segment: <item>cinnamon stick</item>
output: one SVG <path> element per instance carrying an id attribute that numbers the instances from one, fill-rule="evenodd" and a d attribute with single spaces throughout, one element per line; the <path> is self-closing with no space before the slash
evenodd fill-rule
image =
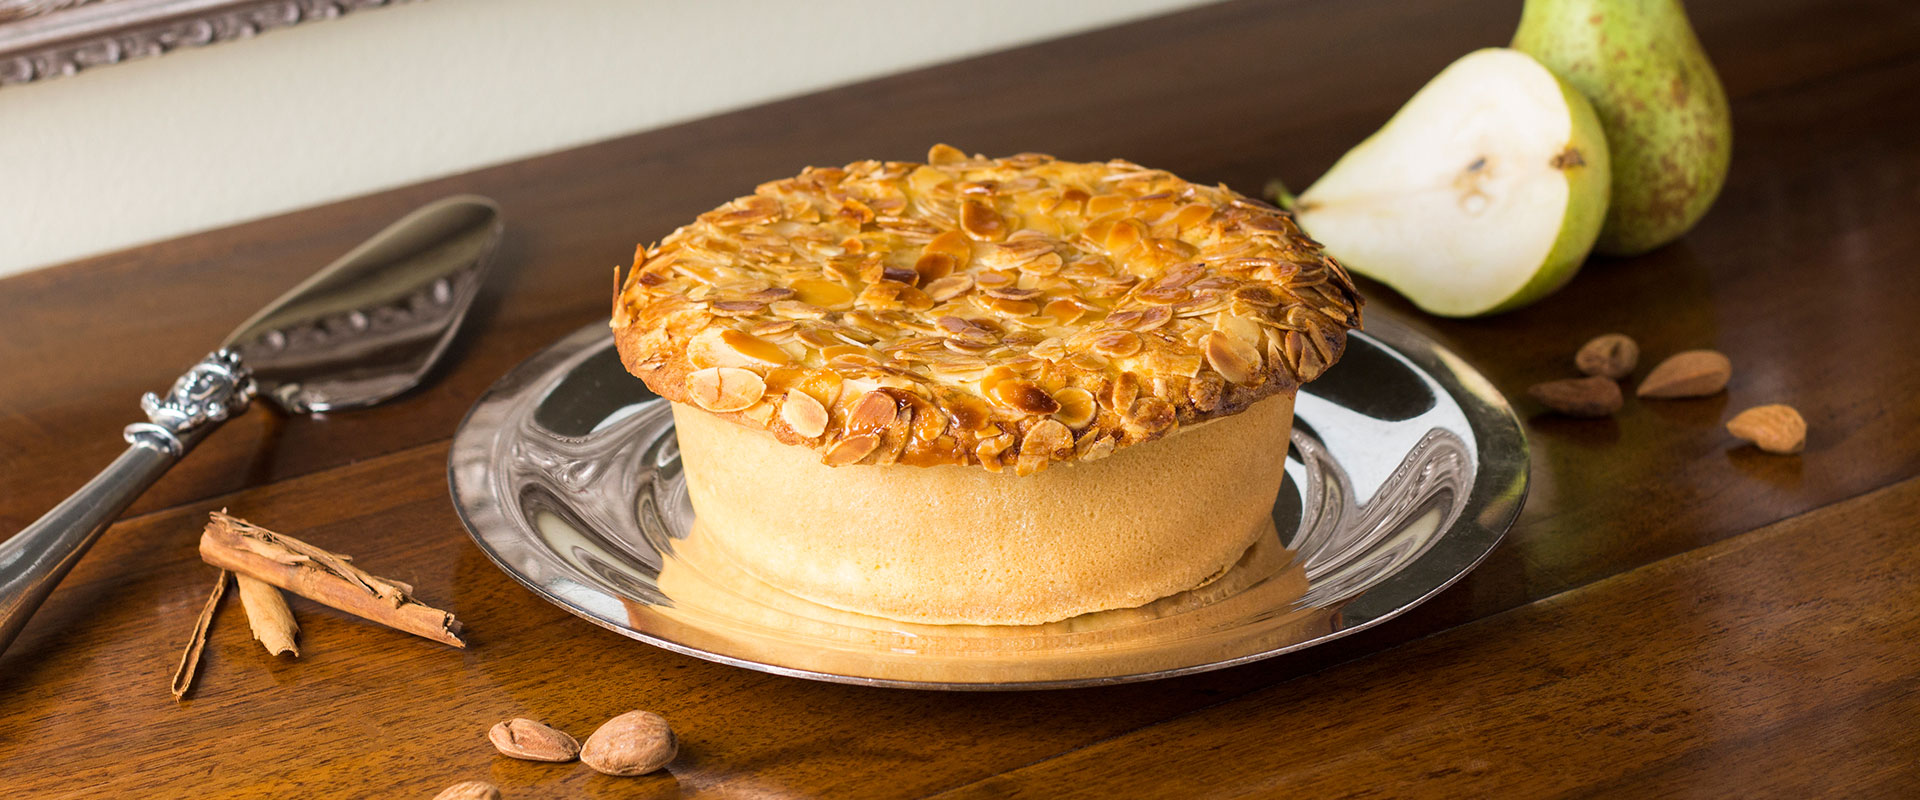
<path id="1" fill-rule="evenodd" d="M 299 627 L 281 591 L 272 585 L 246 574 L 238 574 L 236 578 L 236 586 L 254 638 L 272 655 L 290 654 L 296 658 L 300 655 L 295 640 Z"/>
<path id="2" fill-rule="evenodd" d="M 351 559 L 215 511 L 201 536 L 200 549 L 203 560 L 363 618 L 456 647 L 464 648 L 460 623 L 450 613 L 427 606 L 411 597 L 411 586 L 369 574 L 350 563 Z"/>
<path id="3" fill-rule="evenodd" d="M 215 613 L 222 598 L 229 578 L 229 570 L 221 569 L 217 582 L 204 605 L 187 646 L 171 682 L 171 691 L 177 700 L 183 698 L 191 688 Z"/>

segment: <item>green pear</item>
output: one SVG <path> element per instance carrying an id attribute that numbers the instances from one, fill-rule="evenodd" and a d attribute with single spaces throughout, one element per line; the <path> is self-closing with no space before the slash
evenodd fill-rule
<path id="1" fill-rule="evenodd" d="M 1606 213 L 1609 189 L 1609 151 L 1598 119 L 1585 97 L 1532 57 L 1510 49 L 1491 48 L 1470 53 L 1451 64 L 1414 95 L 1380 130 L 1346 154 L 1308 190 L 1288 202 L 1302 228 L 1349 268 L 1387 284 L 1430 313 L 1451 316 L 1474 316 L 1516 308 L 1550 293 L 1572 278 L 1592 247 Z"/>
<path id="2" fill-rule="evenodd" d="M 1526 0 L 1512 47 L 1534 56 L 1590 98 L 1603 124 L 1612 154 L 1612 204 L 1596 248 L 1613 256 L 1640 254 L 1679 238 L 1705 214 L 1722 187 L 1730 160 L 1732 131 L 1727 97 L 1678 0 Z"/>

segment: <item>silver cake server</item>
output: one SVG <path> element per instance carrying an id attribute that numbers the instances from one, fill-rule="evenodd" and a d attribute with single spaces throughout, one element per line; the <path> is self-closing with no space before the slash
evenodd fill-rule
<path id="1" fill-rule="evenodd" d="M 290 415 L 350 409 L 381 403 L 419 384 L 446 351 L 477 292 L 502 229 L 498 207 L 489 199 L 470 195 L 445 198 L 410 213 L 278 298 L 230 334 L 217 350 L 183 374 L 165 395 L 147 393 L 140 404 L 148 419 L 126 427 L 127 450 L 95 478 L 28 527 L 0 544 L 0 650 L 6 649 L 46 597 L 96 539 L 128 505 L 222 421 L 245 411 L 258 395 Z"/>

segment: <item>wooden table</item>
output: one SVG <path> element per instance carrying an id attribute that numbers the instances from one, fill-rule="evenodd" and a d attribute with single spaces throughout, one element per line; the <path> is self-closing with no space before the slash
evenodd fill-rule
<path id="1" fill-rule="evenodd" d="M 447 438 L 475 396 L 518 360 L 607 312 L 609 269 L 647 240 L 763 179 L 865 157 L 916 158 L 935 140 L 993 154 L 1035 149 L 1083 159 L 1121 156 L 1254 193 L 1273 176 L 1304 186 L 1459 53 L 1508 39 L 1518 4 L 1432 0 L 1306 0 L 1222 5 L 909 74 L 0 280 L 0 531 L 21 528 L 112 457 L 140 392 L 160 388 L 251 310 L 409 208 L 455 190 L 491 194 L 507 209 L 511 236 L 452 369 L 425 390 L 383 408 L 305 420 L 256 411 L 228 425 L 153 489 L 77 568 L 0 663 L 0 796 L 425 797 L 457 779 L 490 778 L 515 797 L 1486 796 L 1913 796 L 1920 766 L 1920 292 L 1920 11 L 1904 0 L 1694 2 L 1695 23 L 1734 100 L 1733 172 L 1718 206 L 1686 240 L 1639 259 L 1594 262 L 1565 290 L 1523 311 L 1475 322 L 1426 318 L 1375 285 L 1370 313 L 1398 315 L 1461 354 L 1519 402 L 1533 445 L 1533 490 L 1522 519 L 1484 566 L 1430 603 L 1380 628 L 1284 658 L 1177 680 L 1091 690 L 985 695 L 868 689 L 773 677 L 658 651 L 589 625 L 523 591 L 472 546 L 447 500 Z M 197 694 L 178 704 L 165 691 L 174 660 L 214 575 L 193 549 L 207 511 L 222 508 L 337 550 L 453 609 L 469 624 L 473 648 L 458 652 L 296 601 L 305 629 L 300 661 L 268 658 L 231 607 L 217 623 Z M 1651 359 L 1686 348 L 1717 347 L 1736 364 L 1729 392 L 1705 400 L 1630 404 L 1612 421 L 1546 418 L 1521 393 L 1532 382 L 1571 375 L 1569 354 L 1590 335 L 1631 333 Z M 494 757 L 482 734 L 496 719 L 527 714 L 581 733 L 631 707 L 673 719 L 686 745 L 669 773 L 631 780 Z M 1812 428 L 1804 455 L 1780 458 L 1737 445 L 1720 426 L 1736 410 L 1770 401 L 1798 406 Z"/>

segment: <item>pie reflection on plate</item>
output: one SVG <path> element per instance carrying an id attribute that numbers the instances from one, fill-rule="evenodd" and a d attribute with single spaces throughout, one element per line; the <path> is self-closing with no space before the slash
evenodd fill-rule
<path id="1" fill-rule="evenodd" d="M 543 597 L 596 624 L 675 652 L 779 674 L 838 682 L 934 689 L 983 690 L 1085 686 L 1151 679 L 1214 669 L 1293 651 L 1377 624 L 1416 605 L 1461 578 L 1491 550 L 1516 517 L 1526 494 L 1527 446 L 1511 410 L 1486 380 L 1444 349 L 1376 312 L 1364 333 L 1353 333 L 1342 362 L 1299 393 L 1290 450 L 1273 443 L 1274 458 L 1285 452 L 1287 479 L 1273 510 L 1273 526 L 1231 567 L 1201 586 L 1134 608 L 1096 612 L 1037 626 L 920 625 L 858 614 L 811 603 L 755 580 L 713 547 L 692 518 L 668 406 L 622 369 L 605 325 L 594 324 L 561 340 L 508 373 L 480 399 L 456 435 L 449 463 L 454 503 L 478 544 L 503 570 Z"/>

